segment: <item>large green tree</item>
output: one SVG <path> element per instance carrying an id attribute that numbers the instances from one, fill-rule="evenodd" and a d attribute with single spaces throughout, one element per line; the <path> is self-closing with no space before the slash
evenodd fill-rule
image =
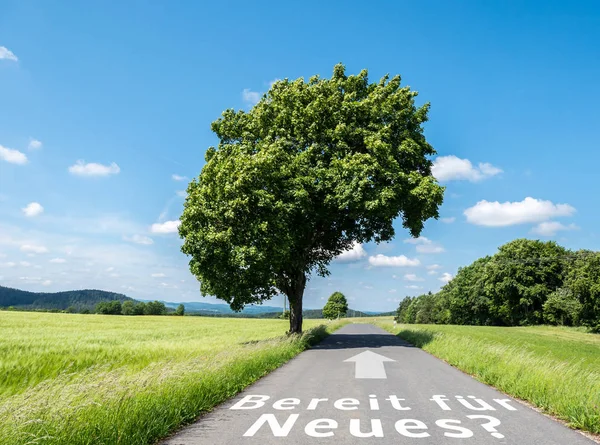
<path id="1" fill-rule="evenodd" d="M 567 250 L 553 241 L 543 242 L 538 240 L 518 239 L 502 245 L 497 252 L 484 266 L 484 294 L 490 298 L 490 308 L 491 316 L 498 319 L 500 323 L 508 325 L 539 324 L 543 322 L 543 305 L 550 294 L 562 286 L 566 270 Z"/>
<path id="2" fill-rule="evenodd" d="M 570 290 L 581 305 L 580 319 L 581 323 L 592 328 L 596 332 L 600 332 L 600 252 L 596 252 L 587 250 L 581 250 L 574 253 L 565 281 L 565 286 Z"/>
<path id="3" fill-rule="evenodd" d="M 344 317 L 348 310 L 348 305 L 346 297 L 340 292 L 335 292 L 330 296 L 323 309 L 323 317 L 330 320 L 335 318 Z"/>
<path id="4" fill-rule="evenodd" d="M 227 301 L 235 311 L 247 304 L 265 301 L 280 293 L 286 294 L 290 304 L 290 333 L 302 332 L 303 292 L 311 272 L 326 276 L 331 260 L 357 243 L 387 241 L 394 237 L 393 221 L 398 217 L 413 237 L 419 235 L 427 218 L 437 217 L 444 191 L 431 174 L 431 156 L 436 153 L 424 137 L 422 125 L 427 119 L 429 105 L 415 106 L 416 92 L 401 86 L 400 76 L 384 77 L 377 83 L 369 83 L 366 69 L 357 75 L 347 76 L 343 65 L 336 65 L 332 77 L 277 81 L 250 111 L 227 110 L 211 126 L 219 140 L 218 146 L 208 148 L 202 173 L 189 184 L 179 232 L 184 241 L 182 251 L 190 256 L 190 269 L 200 282 L 201 292 Z"/>
<path id="5" fill-rule="evenodd" d="M 488 256 L 477 260 L 470 265 L 460 268 L 454 278 L 447 284 L 443 288 L 440 295 L 449 311 L 447 322 L 454 324 L 462 324 L 485 325 L 494 323 L 490 315 L 490 300 L 485 292 L 486 267 L 491 258 Z"/>

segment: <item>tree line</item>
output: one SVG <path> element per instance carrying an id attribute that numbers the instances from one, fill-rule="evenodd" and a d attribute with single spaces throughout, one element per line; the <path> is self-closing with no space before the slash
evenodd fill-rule
<path id="1" fill-rule="evenodd" d="M 159 301 L 143 302 L 137 302 L 129 300 L 122 302 L 118 300 L 112 301 L 104 301 L 97 304 L 95 308 L 95 313 L 99 314 L 112 315 L 166 315 L 168 310 L 164 303 Z M 181 303 L 173 313 L 175 315 L 183 316 L 185 313 L 185 307 Z"/>
<path id="2" fill-rule="evenodd" d="M 552 241 L 545 242 L 537 240 L 517 239 L 500 247 L 496 254 L 478 259 L 470 265 L 459 269 L 457 275 L 438 292 L 407 298 L 401 301 L 397 310 L 396 320 L 402 323 L 422 323 L 476 325 L 512 326 L 544 324 L 575 326 L 585 326 L 596 332 L 600 332 L 600 252 L 585 250 L 571 251 Z"/>

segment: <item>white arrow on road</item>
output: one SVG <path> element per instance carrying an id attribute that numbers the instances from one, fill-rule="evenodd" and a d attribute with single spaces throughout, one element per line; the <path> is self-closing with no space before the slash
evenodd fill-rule
<path id="1" fill-rule="evenodd" d="M 384 365 L 384 362 L 394 362 L 394 360 L 368 350 L 343 361 L 345 362 L 355 362 L 355 378 L 360 379 L 386 379 L 387 377 Z"/>

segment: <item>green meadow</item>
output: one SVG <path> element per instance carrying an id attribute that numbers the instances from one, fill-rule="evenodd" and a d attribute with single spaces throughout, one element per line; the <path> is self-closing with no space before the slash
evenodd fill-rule
<path id="1" fill-rule="evenodd" d="M 393 325 L 391 320 L 377 323 L 382 327 L 482 381 L 510 395 L 529 402 L 542 410 L 567 422 L 569 426 L 596 434 L 600 433 L 600 335 L 587 333 L 581 328 L 539 326 L 527 327 L 493 327 L 438 325 Z"/>
<path id="2" fill-rule="evenodd" d="M 288 338 L 282 334 L 290 327 L 288 320 L 256 319 L 231 319 L 200 317 L 137 317 L 17 312 L 0 312 L 0 445 L 40 444 L 64 445 L 95 444 L 149 444 L 191 421 L 290 359 L 340 325 L 336 322 L 323 327 L 323 320 L 305 320 L 305 334 L 301 337 Z"/>

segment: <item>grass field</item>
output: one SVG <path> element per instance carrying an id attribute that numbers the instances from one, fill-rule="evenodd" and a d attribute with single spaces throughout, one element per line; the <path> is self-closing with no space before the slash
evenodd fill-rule
<path id="1" fill-rule="evenodd" d="M 545 326 L 527 327 L 488 327 L 433 325 L 400 325 L 394 328 L 391 321 L 378 323 L 383 327 L 484 382 L 498 388 L 506 393 L 529 402 L 546 412 L 564 420 L 572 427 L 596 434 L 600 433 L 600 335 L 584 333 L 583 329 Z"/>
<path id="2" fill-rule="evenodd" d="M 38 444 L 59 445 L 92 444 L 149 444 L 235 394 L 243 388 L 299 353 L 316 337 L 326 335 L 325 329 L 317 327 L 323 320 L 305 320 L 305 329 L 316 328 L 299 340 L 281 337 L 289 325 L 283 320 L 235 319 L 193 317 L 135 317 L 15 312 L 0 312 L 0 445 Z M 333 329 L 340 324 L 331 324 L 327 329 Z"/>

